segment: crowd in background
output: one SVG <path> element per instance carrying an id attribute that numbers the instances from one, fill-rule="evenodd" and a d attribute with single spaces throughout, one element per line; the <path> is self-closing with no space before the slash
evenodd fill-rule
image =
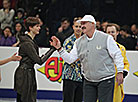
<path id="1" fill-rule="evenodd" d="M 4 1 L 0 1 L 2 3 L 2 7 L 0 10 L 0 46 L 9 46 L 18 47 L 20 42 L 19 40 L 19 36 L 25 34 L 26 30 L 25 26 L 24 25 L 25 20 L 28 16 L 35 16 L 39 18 L 41 26 L 40 34 L 35 37 L 35 39 L 39 47 L 50 47 L 49 41 L 51 37 L 51 36 L 56 35 L 61 41 L 61 43 L 63 43 L 65 39 L 69 37 L 73 32 L 72 25 L 72 18 L 68 17 L 63 17 L 59 20 L 61 21 L 54 24 L 56 25 L 50 25 L 54 27 L 51 27 L 47 26 L 46 22 L 44 22 L 43 18 L 42 20 L 39 14 L 35 13 L 32 15 L 32 13 L 29 9 L 25 8 L 21 8 L 19 7 L 21 6 L 16 6 L 17 2 L 14 1 L 18 1 L 18 5 L 21 3 L 21 0 L 2 0 Z M 119 34 L 117 37 L 117 42 L 125 46 L 126 48 L 126 50 L 137 50 L 138 48 L 137 41 L 138 29 L 138 25 L 136 22 L 130 25 L 121 25 L 119 28 L 120 33 Z M 96 25 L 97 29 L 101 31 L 105 31 L 106 25 L 109 23 L 116 23 L 114 22 L 113 22 L 109 19 L 103 19 L 101 20 L 97 19 Z M 25 0 L 26 4 L 29 4 L 29 0 L 28 2 Z M 31 4 L 30 6 L 32 6 Z M 29 13 L 31 12 L 31 14 Z M 12 3 L 13 2 L 15 3 Z M 54 29 L 51 29 L 52 28 Z"/>

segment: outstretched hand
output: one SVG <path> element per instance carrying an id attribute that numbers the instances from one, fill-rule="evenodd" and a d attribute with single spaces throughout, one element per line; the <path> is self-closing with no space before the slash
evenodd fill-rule
<path id="1" fill-rule="evenodd" d="M 50 45 L 56 48 L 57 49 L 59 49 L 61 47 L 61 43 L 59 39 L 55 36 L 53 36 L 51 37 L 52 41 L 50 41 Z"/>
<path id="2" fill-rule="evenodd" d="M 16 56 L 17 53 L 15 53 L 15 54 L 8 58 L 3 60 L 0 60 L 0 65 L 2 65 L 12 61 L 19 61 L 23 58 L 20 56 Z"/>
<path id="3" fill-rule="evenodd" d="M 11 61 L 20 61 L 22 57 L 20 56 L 16 56 L 17 52 L 16 54 L 15 52 L 13 56 L 11 56 Z"/>

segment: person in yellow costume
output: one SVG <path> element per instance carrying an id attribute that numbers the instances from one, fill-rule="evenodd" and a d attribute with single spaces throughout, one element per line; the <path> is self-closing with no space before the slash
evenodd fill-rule
<path id="1" fill-rule="evenodd" d="M 124 98 L 123 84 L 118 85 L 117 81 L 116 83 L 116 78 L 115 80 L 114 91 L 113 102 L 122 102 Z M 121 51 L 122 55 L 124 58 L 123 62 L 124 62 L 123 77 L 125 78 L 127 76 L 129 69 L 129 63 L 126 56 L 126 50 L 124 46 L 116 42 Z M 106 27 L 106 33 L 112 35 L 115 41 L 117 40 L 117 35 L 119 34 L 119 30 L 120 28 L 117 24 L 111 23 L 109 23 Z M 117 76 L 117 69 L 115 65 L 116 73 Z"/>

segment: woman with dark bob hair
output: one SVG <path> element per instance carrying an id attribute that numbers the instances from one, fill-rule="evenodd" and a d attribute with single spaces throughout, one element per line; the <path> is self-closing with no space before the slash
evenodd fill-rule
<path id="1" fill-rule="evenodd" d="M 16 40 L 15 35 L 14 37 L 12 31 L 11 27 L 7 26 L 2 30 L 2 35 L 0 35 L 0 46 L 13 46 L 16 42 Z"/>
<path id="2" fill-rule="evenodd" d="M 14 81 L 14 89 L 17 93 L 17 102 L 36 102 L 37 91 L 37 87 L 35 73 L 34 66 L 36 63 L 40 65 L 42 65 L 51 55 L 55 50 L 55 48 L 51 47 L 49 51 L 46 52 L 43 56 L 39 57 L 39 49 L 37 45 L 33 39 L 34 39 L 35 35 L 39 34 L 40 26 L 38 18 L 34 17 L 28 17 L 25 22 L 26 30 L 27 28 L 28 33 L 21 36 L 19 36 L 20 43 L 19 46 L 19 54 L 22 58 L 18 67 L 15 72 Z"/>

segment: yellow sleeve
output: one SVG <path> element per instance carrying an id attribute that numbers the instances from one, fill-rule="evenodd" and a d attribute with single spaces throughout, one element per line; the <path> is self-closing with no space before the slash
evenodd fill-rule
<path id="1" fill-rule="evenodd" d="M 130 67 L 126 54 L 126 50 L 124 46 L 119 44 L 120 49 L 123 57 L 124 58 L 123 63 L 124 61 L 124 70 L 128 72 L 129 70 L 129 65 Z"/>

